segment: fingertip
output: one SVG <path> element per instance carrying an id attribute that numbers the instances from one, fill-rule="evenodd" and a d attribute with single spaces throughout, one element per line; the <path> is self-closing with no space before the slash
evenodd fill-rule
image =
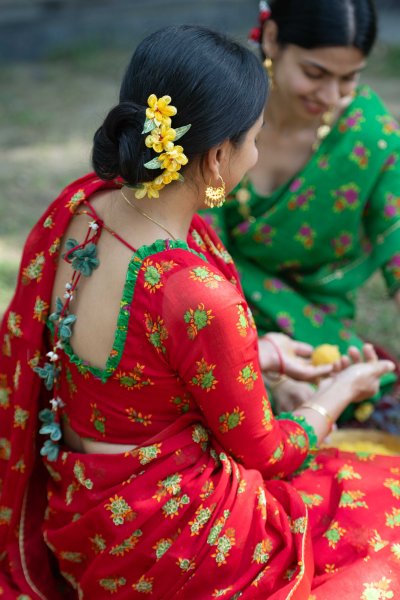
<path id="1" fill-rule="evenodd" d="M 396 370 L 396 366 L 394 362 L 390 361 L 385 361 L 387 365 L 387 367 L 389 370 L 390 371 L 394 371 Z"/>
<path id="2" fill-rule="evenodd" d="M 389 372 L 392 372 L 396 370 L 396 366 L 395 363 L 389 360 L 381 360 L 376 362 L 377 365 L 380 365 L 380 370 L 382 374 Z"/>

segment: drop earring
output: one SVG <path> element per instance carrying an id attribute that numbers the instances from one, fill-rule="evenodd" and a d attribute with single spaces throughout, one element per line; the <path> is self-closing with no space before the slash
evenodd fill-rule
<path id="1" fill-rule="evenodd" d="M 204 202 L 208 207 L 212 208 L 216 207 L 220 207 L 224 204 L 225 200 L 225 183 L 222 177 L 219 174 L 219 178 L 221 182 L 221 186 L 216 186 L 208 185 L 205 191 L 205 198 Z"/>
<path id="2" fill-rule="evenodd" d="M 274 68 L 272 59 L 270 57 L 266 57 L 263 62 L 263 64 L 267 72 L 269 80 L 271 90 L 275 89 L 275 88 Z"/>

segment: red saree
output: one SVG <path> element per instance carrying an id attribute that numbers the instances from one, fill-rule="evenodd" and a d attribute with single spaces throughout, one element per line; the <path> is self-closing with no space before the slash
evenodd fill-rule
<path id="1" fill-rule="evenodd" d="M 138 443 L 137 449 L 120 455 L 78 454 L 60 444 L 57 458 L 48 456 L 39 460 L 38 413 L 51 398 L 32 369 L 42 364 L 47 350 L 46 322 L 60 244 L 71 217 L 95 191 L 111 186 L 89 175 L 68 187 L 46 212 L 30 235 L 24 252 L 17 291 L 3 322 L 1 333 L 3 348 L 0 372 L 0 475 L 1 479 L 0 520 L 1 559 L 0 585 L 6 597 L 57 598 L 63 595 L 84 598 L 214 598 L 332 600 L 339 587 L 349 599 L 389 598 L 400 592 L 400 458 L 354 455 L 333 450 L 318 452 L 309 466 L 301 473 L 314 434 L 303 420 L 273 418 L 258 367 L 256 332 L 238 284 L 234 265 L 217 238 L 197 216 L 193 221 L 187 242 L 160 241 L 134 252 L 128 270 L 114 344 L 104 370 L 93 368 L 76 356 L 68 342 L 60 352 L 62 365 L 58 392 L 64 404 L 62 415 L 82 437 L 117 443 Z"/>

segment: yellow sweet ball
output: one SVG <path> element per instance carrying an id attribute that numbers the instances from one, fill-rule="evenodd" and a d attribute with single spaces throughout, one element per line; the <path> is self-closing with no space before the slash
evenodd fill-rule
<path id="1" fill-rule="evenodd" d="M 338 346 L 334 345 L 326 344 L 322 344 L 314 349 L 311 357 L 311 361 L 314 366 L 319 366 L 333 363 L 340 359 L 341 355 Z"/>

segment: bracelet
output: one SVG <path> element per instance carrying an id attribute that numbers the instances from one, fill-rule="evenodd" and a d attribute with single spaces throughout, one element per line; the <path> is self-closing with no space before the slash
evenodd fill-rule
<path id="1" fill-rule="evenodd" d="M 322 406 L 316 403 L 305 403 L 298 408 L 300 409 L 307 408 L 313 410 L 318 413 L 325 418 L 328 423 L 329 429 L 330 432 L 332 428 L 335 423 L 335 421 L 327 410 Z"/>
<path id="2" fill-rule="evenodd" d="M 272 345 L 276 352 L 278 356 L 279 366 L 279 372 L 282 377 L 285 373 L 285 367 L 283 357 L 281 351 L 279 347 L 274 340 L 267 336 L 265 336 L 265 340 L 267 341 Z"/>

